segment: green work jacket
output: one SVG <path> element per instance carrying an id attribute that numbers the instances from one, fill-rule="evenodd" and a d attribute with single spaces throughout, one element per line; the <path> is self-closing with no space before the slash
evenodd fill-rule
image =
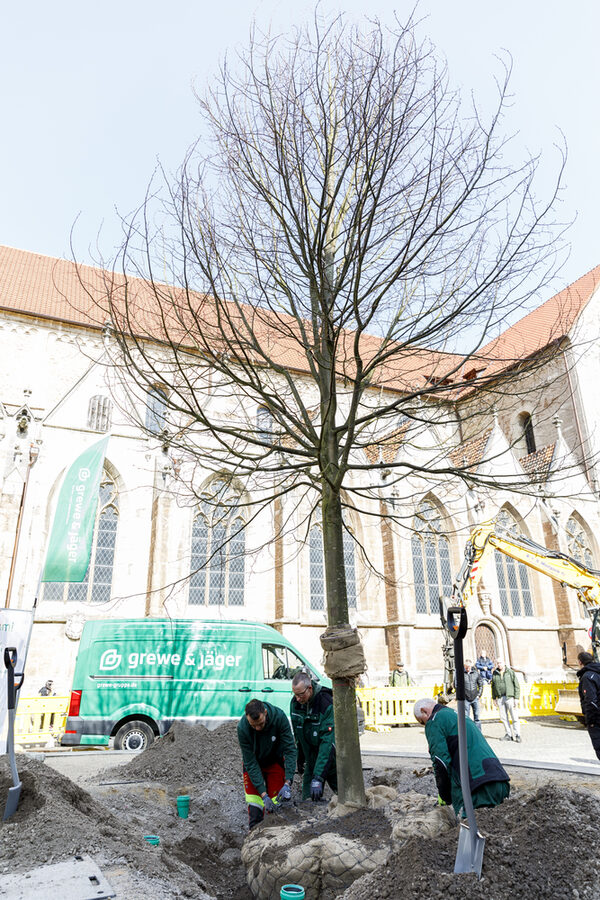
<path id="1" fill-rule="evenodd" d="M 297 751 L 288 718 L 282 710 L 268 703 L 264 703 L 267 713 L 267 719 L 263 731 L 256 731 L 250 726 L 244 714 L 238 722 L 237 731 L 244 766 L 253 784 L 261 796 L 266 790 L 266 785 L 261 769 L 275 762 L 281 762 L 284 766 L 286 780 L 292 781 L 296 770 L 297 758 Z"/>
<path id="2" fill-rule="evenodd" d="M 460 781 L 458 742 L 458 717 L 456 711 L 437 704 L 432 715 L 425 725 L 425 732 L 439 793 L 444 802 L 451 803 L 458 816 L 464 804 Z M 509 777 L 488 743 L 470 718 L 466 718 L 466 729 L 469 777 L 473 806 L 495 806 L 509 795 Z"/>
<path id="3" fill-rule="evenodd" d="M 506 667 L 502 675 L 499 670 L 494 670 L 491 681 L 491 691 L 493 700 L 505 696 L 508 698 L 519 699 L 520 695 L 520 686 L 515 672 L 510 667 Z"/>
<path id="4" fill-rule="evenodd" d="M 312 682 L 313 694 L 308 704 L 302 705 L 293 697 L 290 707 L 290 715 L 294 737 L 298 748 L 298 762 L 306 767 L 306 774 L 313 778 L 318 778 L 324 782 L 336 769 L 333 699 L 330 691 L 321 687 L 317 682 Z"/>

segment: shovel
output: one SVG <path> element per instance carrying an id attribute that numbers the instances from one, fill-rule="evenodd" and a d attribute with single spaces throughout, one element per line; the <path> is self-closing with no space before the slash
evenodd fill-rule
<path id="1" fill-rule="evenodd" d="M 16 698 L 15 681 L 15 669 L 17 658 L 17 650 L 13 647 L 6 647 L 4 651 L 4 663 L 7 669 L 8 699 L 8 720 L 7 749 L 14 787 L 9 788 L 8 795 L 3 816 L 3 822 L 11 817 L 17 810 L 22 784 L 19 778 L 16 766 L 14 744 L 14 734 Z"/>
<path id="2" fill-rule="evenodd" d="M 485 838 L 478 832 L 472 800 L 470 784 L 465 717 L 464 659 L 463 654 L 463 639 L 467 629 L 467 615 L 464 607 L 452 607 L 447 610 L 449 634 L 454 638 L 458 731 L 459 763 L 461 790 L 468 824 L 460 823 L 459 838 L 454 870 L 455 873 L 475 873 L 480 880 L 481 875 Z"/>

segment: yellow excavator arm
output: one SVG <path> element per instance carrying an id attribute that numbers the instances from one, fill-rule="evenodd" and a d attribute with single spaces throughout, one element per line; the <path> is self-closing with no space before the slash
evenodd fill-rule
<path id="1" fill-rule="evenodd" d="M 600 608 L 600 571 L 585 567 L 575 559 L 560 552 L 550 550 L 525 537 L 512 534 L 491 520 L 473 529 L 465 550 L 465 560 L 454 583 L 452 600 L 455 605 L 467 606 L 474 594 L 484 568 L 493 550 L 497 550 L 530 568 L 548 576 L 558 582 L 576 590 L 580 599 L 590 613 L 595 609 Z"/>
<path id="2" fill-rule="evenodd" d="M 558 551 L 550 550 L 523 536 L 515 535 L 498 525 L 493 519 L 473 528 L 465 548 L 465 558 L 453 584 L 450 606 L 467 606 L 474 596 L 485 567 L 495 549 L 518 562 L 545 575 L 562 584 L 576 590 L 579 598 L 592 618 L 591 640 L 594 658 L 598 661 L 600 657 L 600 571 L 585 567 L 575 559 Z M 452 693 L 454 681 L 453 641 L 447 632 L 445 606 L 449 602 L 440 598 L 440 615 L 446 634 L 446 641 L 443 649 L 444 659 L 444 683 L 446 693 Z"/>

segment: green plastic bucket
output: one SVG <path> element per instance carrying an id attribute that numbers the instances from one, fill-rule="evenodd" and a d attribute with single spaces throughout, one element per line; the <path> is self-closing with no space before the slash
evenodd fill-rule
<path id="1" fill-rule="evenodd" d="M 159 836 L 155 835 L 144 835 L 144 840 L 150 844 L 154 846 L 155 846 L 159 845 L 160 841 L 160 840 Z"/>
<path id="2" fill-rule="evenodd" d="M 280 893 L 281 900 L 304 900 L 305 896 L 305 889 L 299 885 L 293 884 L 288 884 L 283 886 L 282 887 Z"/>
<path id="3" fill-rule="evenodd" d="M 181 818 L 188 818 L 190 802 L 190 798 L 189 795 L 180 795 L 176 798 L 178 815 Z"/>

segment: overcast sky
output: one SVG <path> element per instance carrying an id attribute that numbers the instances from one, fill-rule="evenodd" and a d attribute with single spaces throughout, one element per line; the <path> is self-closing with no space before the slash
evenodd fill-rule
<path id="1" fill-rule="evenodd" d="M 69 234 L 74 222 L 77 258 L 85 262 L 101 228 L 99 246 L 107 258 L 121 239 L 115 208 L 125 214 L 140 204 L 158 159 L 168 169 L 175 170 L 198 131 L 199 115 L 191 86 L 204 87 L 226 50 L 246 42 L 251 20 L 283 29 L 311 15 L 314 4 L 305 0 L 195 0 L 112 0 L 77 2 L 32 0 L 28 3 L 3 5 L 1 66 L 3 135 L 0 144 L 0 243 L 54 256 L 70 256 Z M 544 183 L 539 193 L 548 188 L 560 160 L 555 145 L 567 141 L 569 156 L 559 217 L 576 220 L 570 234 L 571 254 L 557 287 L 576 278 L 600 262 L 597 224 L 600 196 L 597 173 L 600 156 L 599 73 L 597 50 L 600 21 L 600 5 L 594 0 L 577 0 L 570 4 L 545 0 L 505 0 L 500 4 L 470 0 L 423 0 L 418 7 L 421 36 L 430 38 L 448 62 L 452 83 L 468 94 L 472 89 L 483 106 L 493 94 L 493 78 L 503 73 L 496 55 L 509 53 L 513 60 L 512 103 L 506 121 L 506 132 L 517 133 L 515 152 L 521 147 L 544 156 Z M 414 6 L 401 0 L 369 0 L 369 12 L 391 25 L 395 11 L 404 20 Z M 355 20 L 365 8 L 364 0 L 348 0 L 343 4 L 322 0 L 323 12 L 343 9 Z"/>

